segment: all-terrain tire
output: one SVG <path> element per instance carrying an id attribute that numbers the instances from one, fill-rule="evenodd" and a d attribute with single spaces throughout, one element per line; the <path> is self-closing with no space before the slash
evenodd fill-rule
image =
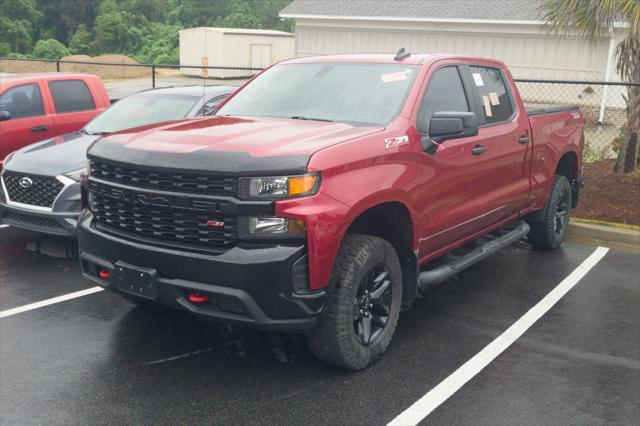
<path id="1" fill-rule="evenodd" d="M 572 203 L 572 192 L 570 184 L 567 178 L 561 175 L 556 175 L 554 179 L 549 197 L 546 202 L 542 214 L 542 221 L 529 222 L 531 229 L 528 235 L 528 240 L 535 248 L 543 250 L 550 250 L 558 248 L 564 240 L 568 226 Z"/>
<path id="2" fill-rule="evenodd" d="M 373 236 L 358 234 L 349 234 L 344 239 L 335 263 L 323 312 L 319 318 L 315 328 L 308 336 L 308 343 L 313 353 L 319 358 L 329 363 L 351 370 L 363 369 L 370 365 L 384 353 L 390 343 L 396 327 L 401 306 L 402 292 L 402 275 L 399 261 L 394 248 L 388 241 Z M 383 267 L 390 282 L 391 292 L 386 291 L 388 306 L 388 314 L 386 324 L 378 334 L 378 337 L 367 345 L 362 342 L 356 333 L 356 321 L 353 315 L 357 315 L 355 301 L 362 290 L 362 284 L 374 269 Z"/>

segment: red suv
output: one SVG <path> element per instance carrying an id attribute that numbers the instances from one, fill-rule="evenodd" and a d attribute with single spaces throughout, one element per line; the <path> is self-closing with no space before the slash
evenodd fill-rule
<path id="1" fill-rule="evenodd" d="M 94 75 L 73 73 L 42 73 L 40 74 L 1 74 L 0 79 L 0 149 L 0 170 L 5 158 L 12 152 L 29 144 L 58 135 L 74 132 L 81 128 L 96 115 L 111 104 L 105 88 L 99 77 Z"/>

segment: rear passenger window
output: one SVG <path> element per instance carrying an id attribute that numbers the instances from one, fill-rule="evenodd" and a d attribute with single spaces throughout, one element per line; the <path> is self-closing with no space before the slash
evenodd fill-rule
<path id="1" fill-rule="evenodd" d="M 5 93 L 0 96 L 0 111 L 9 111 L 11 119 L 14 119 L 44 115 L 44 111 L 40 87 L 36 84 L 25 84 L 8 89 Z"/>
<path id="2" fill-rule="evenodd" d="M 49 87 L 51 91 L 57 113 L 62 113 L 95 109 L 95 103 L 87 86 L 82 80 L 61 80 L 59 81 L 53 81 L 49 82 Z"/>
<path id="3" fill-rule="evenodd" d="M 469 110 L 466 97 L 460 76 L 457 67 L 451 66 L 438 70 L 431 78 L 422 102 L 420 115 L 428 123 L 435 112 L 447 111 L 452 112 L 468 112 Z"/>
<path id="4" fill-rule="evenodd" d="M 471 66 L 469 67 L 474 85 L 478 92 L 482 114 L 485 119 L 485 124 L 490 124 L 502 122 L 509 120 L 514 112 L 510 97 L 504 81 L 502 73 L 499 69 L 486 67 Z"/>

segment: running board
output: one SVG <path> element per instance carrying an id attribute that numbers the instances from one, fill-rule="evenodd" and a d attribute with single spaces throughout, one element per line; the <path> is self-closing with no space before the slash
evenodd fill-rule
<path id="1" fill-rule="evenodd" d="M 420 273 L 418 277 L 418 285 L 421 290 L 425 290 L 434 286 L 491 255 L 501 249 L 524 237 L 529 233 L 530 229 L 529 225 L 525 222 L 520 222 L 514 229 L 503 235 L 482 245 L 464 256 L 448 264 L 426 271 Z"/>

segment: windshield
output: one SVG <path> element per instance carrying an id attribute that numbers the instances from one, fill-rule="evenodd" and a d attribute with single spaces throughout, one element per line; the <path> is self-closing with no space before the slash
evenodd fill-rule
<path id="1" fill-rule="evenodd" d="M 201 97 L 184 95 L 149 93 L 139 93 L 124 98 L 113 105 L 86 125 L 84 131 L 90 134 L 99 134 L 112 132 L 170 120 L 184 118 L 201 99 Z"/>
<path id="2" fill-rule="evenodd" d="M 398 115 L 418 70 L 418 66 L 389 64 L 313 63 L 309 64 L 286 64 L 275 66 L 258 77 L 239 92 L 218 111 L 218 115 L 277 117 L 329 121 L 338 121 L 358 125 L 385 125 Z"/>

